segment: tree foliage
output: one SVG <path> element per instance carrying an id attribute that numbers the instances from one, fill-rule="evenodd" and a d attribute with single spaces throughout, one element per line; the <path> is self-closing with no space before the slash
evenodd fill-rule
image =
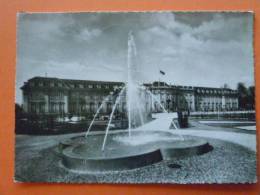
<path id="1" fill-rule="evenodd" d="M 237 87 L 238 95 L 239 108 L 244 109 L 254 109 L 255 107 L 255 87 L 253 86 L 249 86 L 248 88 L 243 84 L 245 83 L 238 83 Z"/>

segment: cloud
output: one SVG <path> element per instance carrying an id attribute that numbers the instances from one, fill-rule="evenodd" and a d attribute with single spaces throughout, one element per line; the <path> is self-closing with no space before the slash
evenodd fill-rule
<path id="1" fill-rule="evenodd" d="M 173 13 L 169 12 L 153 13 L 147 13 L 77 13 L 61 14 L 21 14 L 19 18 L 18 31 L 17 76 L 17 90 L 21 86 L 23 82 L 34 76 L 42 76 L 47 72 L 49 76 L 65 78 L 76 78 L 83 79 L 123 81 L 126 77 L 127 63 L 127 37 L 130 30 L 134 32 L 137 50 L 137 63 L 145 82 L 159 80 L 159 69 L 163 69 L 167 74 L 160 79 L 171 83 L 187 85 L 196 85 L 218 87 L 226 83 L 235 88 L 237 82 L 244 82 L 248 85 L 253 85 L 253 61 L 252 28 L 253 19 L 252 14 L 246 13 Z M 17 91 L 17 99 L 21 99 L 19 89 Z"/>
<path id="2" fill-rule="evenodd" d="M 194 29 L 193 35 L 200 39 L 209 40 L 226 41 L 230 41 L 234 40 L 239 41 L 246 38 L 252 31 L 251 25 L 253 23 L 240 17 L 232 17 L 228 18 L 221 14 L 216 14 L 211 21 L 202 23 L 199 27 Z"/>
<path id="3" fill-rule="evenodd" d="M 101 35 L 101 30 L 97 29 L 90 29 L 92 30 L 87 29 L 83 29 L 76 37 L 77 37 L 78 41 L 90 41 L 96 38 Z"/>

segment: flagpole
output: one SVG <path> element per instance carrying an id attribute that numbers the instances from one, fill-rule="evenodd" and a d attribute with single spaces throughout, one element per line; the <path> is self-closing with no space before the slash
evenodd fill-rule
<path id="1" fill-rule="evenodd" d="M 159 76 L 158 89 L 160 86 L 160 73 Z"/>
<path id="2" fill-rule="evenodd" d="M 159 73 L 158 86 L 157 86 L 159 89 L 160 85 L 160 69 L 158 63 L 157 66 Z"/>

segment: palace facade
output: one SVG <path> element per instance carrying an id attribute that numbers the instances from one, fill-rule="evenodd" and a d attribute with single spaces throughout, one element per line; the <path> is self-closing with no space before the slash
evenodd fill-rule
<path id="1" fill-rule="evenodd" d="M 107 100 L 101 110 L 101 113 L 110 113 L 118 93 L 125 83 L 119 82 L 89 81 L 87 80 L 74 80 L 43 77 L 35 77 L 30 79 L 21 87 L 23 98 L 22 106 L 24 111 L 28 113 L 47 114 L 68 114 L 79 115 L 88 113 L 91 114 L 95 113 L 105 98 Z M 209 111 L 238 110 L 238 94 L 236 90 L 224 88 L 216 88 L 202 87 L 169 85 L 163 82 L 145 83 L 145 87 L 154 94 L 154 98 L 149 97 L 149 93 L 144 98 L 146 101 L 146 107 L 154 112 L 160 112 L 162 109 L 158 102 L 168 111 L 188 110 L 193 111 Z M 125 112 L 126 108 L 126 101 L 122 101 L 118 107 L 119 112 Z M 156 98 L 156 102 L 152 100 Z"/>

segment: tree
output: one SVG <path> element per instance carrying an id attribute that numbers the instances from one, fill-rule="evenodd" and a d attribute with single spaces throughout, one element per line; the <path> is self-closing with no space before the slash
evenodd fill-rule
<path id="1" fill-rule="evenodd" d="M 247 102 L 248 106 L 250 109 L 254 109 L 255 107 L 255 86 L 251 86 L 249 87 L 248 88 L 248 95 Z"/>
<path id="2" fill-rule="evenodd" d="M 16 103 L 15 106 L 15 131 L 16 133 L 20 133 L 24 131 L 25 130 L 21 127 L 23 127 L 21 123 L 21 120 L 23 116 L 23 111 L 21 106 L 20 105 Z"/>
<path id="3" fill-rule="evenodd" d="M 15 111 L 16 119 L 18 119 L 22 117 L 23 115 L 23 111 L 22 107 L 18 104 L 16 102 L 15 107 Z"/>
<path id="4" fill-rule="evenodd" d="M 238 99 L 239 107 L 243 109 L 246 109 L 247 97 L 247 89 L 244 84 L 245 83 L 238 83 L 237 87 L 238 95 Z"/>
<path id="5" fill-rule="evenodd" d="M 246 109 L 254 109 L 255 107 L 255 87 L 253 86 L 248 87 L 248 88 L 242 83 L 238 83 L 237 88 L 238 94 L 239 108 Z"/>

